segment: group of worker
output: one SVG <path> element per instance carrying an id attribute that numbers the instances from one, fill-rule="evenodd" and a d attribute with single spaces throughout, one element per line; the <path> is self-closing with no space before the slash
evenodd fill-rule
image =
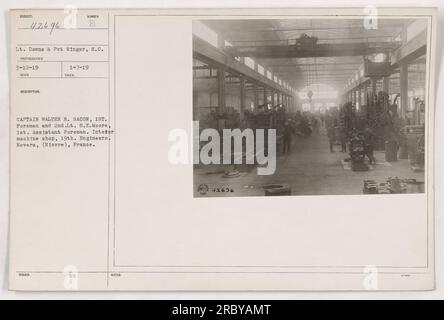
<path id="1" fill-rule="evenodd" d="M 368 124 L 364 124 L 362 129 L 358 130 L 356 127 L 356 119 L 353 118 L 355 114 L 348 109 L 352 108 L 352 105 L 345 105 L 338 108 L 334 108 L 327 110 L 323 118 L 329 141 L 330 152 L 334 152 L 334 145 L 338 142 L 341 146 L 341 152 L 347 152 L 347 143 L 349 146 L 349 151 L 352 151 L 354 146 L 358 143 L 364 147 L 364 151 L 369 160 L 369 164 L 376 163 L 376 160 L 374 156 L 374 146 L 376 142 L 376 136 Z"/>
<path id="2" fill-rule="evenodd" d="M 317 132 L 318 128 L 319 122 L 316 116 L 308 112 L 303 112 L 297 111 L 295 114 L 286 118 L 283 127 L 283 154 L 290 153 L 292 139 L 293 135 L 297 135 L 305 138 L 310 136 L 313 132 Z"/>
<path id="3" fill-rule="evenodd" d="M 326 130 L 329 141 L 330 152 L 334 152 L 334 144 L 340 144 L 341 148 L 341 152 L 347 152 L 347 148 L 352 151 L 353 146 L 358 142 L 364 146 L 364 151 L 369 160 L 369 164 L 376 163 L 374 155 L 374 146 L 376 142 L 376 136 L 368 124 L 364 124 L 360 131 L 356 127 L 356 119 L 354 119 L 355 113 L 352 111 L 353 105 L 345 105 L 338 108 L 330 108 L 323 114 L 316 114 L 308 112 L 298 112 L 294 115 L 285 117 L 282 129 L 282 149 L 284 154 L 290 153 L 293 135 L 297 135 L 303 137 L 309 137 L 313 132 L 317 132 L 322 125 Z"/>

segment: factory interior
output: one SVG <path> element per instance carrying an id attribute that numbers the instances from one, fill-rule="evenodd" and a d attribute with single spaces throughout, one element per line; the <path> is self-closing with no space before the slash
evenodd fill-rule
<path id="1" fill-rule="evenodd" d="M 258 163 L 216 164 L 194 164 L 194 193 L 196 197 L 375 194 L 424 193 L 426 158 L 426 122 L 428 50 L 427 19 L 378 19 L 376 28 L 361 19 L 317 19 L 299 19 L 197 20 L 193 22 L 193 121 L 198 121 L 200 133 L 205 129 L 276 129 L 276 171 L 269 175 L 257 175 Z M 202 144 L 193 148 L 202 148 Z"/>

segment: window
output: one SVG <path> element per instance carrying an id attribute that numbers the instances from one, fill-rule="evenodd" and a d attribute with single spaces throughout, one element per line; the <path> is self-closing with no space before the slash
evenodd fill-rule
<path id="1" fill-rule="evenodd" d="M 263 75 L 265 75 L 264 72 L 265 74 L 265 70 L 263 66 L 262 65 L 258 64 L 257 68 L 258 66 L 258 72 Z"/>
<path id="2" fill-rule="evenodd" d="M 245 65 L 246 65 L 252 69 L 254 70 L 255 62 L 252 58 L 248 57 L 245 57 L 244 61 Z"/>

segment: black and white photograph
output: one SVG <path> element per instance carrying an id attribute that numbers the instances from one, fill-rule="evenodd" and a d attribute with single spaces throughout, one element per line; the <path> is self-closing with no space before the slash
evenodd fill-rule
<path id="1" fill-rule="evenodd" d="M 364 19 L 336 16 L 323 18 L 279 19 L 197 20 L 193 22 L 193 116 L 195 140 L 194 151 L 194 196 L 199 197 L 390 194 L 424 193 L 427 154 L 426 121 L 427 117 L 429 52 L 427 47 L 428 27 L 426 19 L 373 17 Z"/>

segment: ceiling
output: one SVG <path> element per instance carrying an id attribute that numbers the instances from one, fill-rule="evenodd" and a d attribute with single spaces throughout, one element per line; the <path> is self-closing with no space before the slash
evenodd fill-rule
<path id="1" fill-rule="evenodd" d="M 344 19 L 340 18 L 334 19 L 302 19 L 280 20 L 260 20 L 256 19 L 242 20 L 207 20 L 203 22 L 234 46 L 245 45 L 257 46 L 276 45 L 287 45 L 292 43 L 304 33 L 318 38 L 318 43 L 352 43 L 393 41 L 399 36 L 403 28 L 413 20 L 407 19 L 378 19 L 377 24 L 377 29 L 366 29 L 362 19 Z M 347 82 L 358 72 L 363 60 L 363 56 L 344 56 L 342 57 L 293 58 L 278 58 L 256 59 L 258 63 L 270 70 L 280 78 L 286 81 L 296 90 L 300 90 L 305 87 L 316 84 L 326 84 L 338 91 L 342 90 Z"/>

